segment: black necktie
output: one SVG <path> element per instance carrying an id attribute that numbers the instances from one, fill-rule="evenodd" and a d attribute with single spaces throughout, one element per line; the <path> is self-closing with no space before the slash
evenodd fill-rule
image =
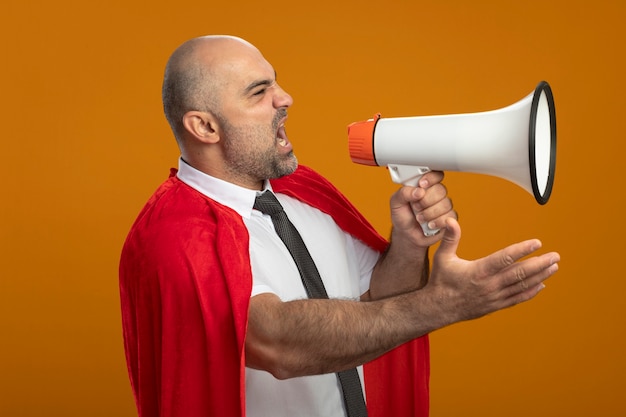
<path id="1" fill-rule="evenodd" d="M 294 260 L 300 273 L 302 281 L 309 298 L 329 298 L 316 266 L 307 249 L 298 231 L 288 218 L 281 205 L 272 192 L 267 191 L 256 198 L 254 208 L 270 216 L 277 233 L 286 246 Z M 344 402 L 348 417 L 367 417 L 367 410 L 358 373 L 356 367 L 345 371 L 337 372 L 337 376 L 342 387 Z"/>

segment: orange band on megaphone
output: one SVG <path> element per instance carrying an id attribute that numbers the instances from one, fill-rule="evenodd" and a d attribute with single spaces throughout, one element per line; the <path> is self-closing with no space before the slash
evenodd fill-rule
<path id="1" fill-rule="evenodd" d="M 348 126 L 348 130 L 349 150 L 352 161 L 364 165 L 377 166 L 374 153 L 374 132 L 376 124 L 380 118 L 380 114 L 376 114 L 373 119 L 370 119 L 366 121 L 354 122 Z"/>

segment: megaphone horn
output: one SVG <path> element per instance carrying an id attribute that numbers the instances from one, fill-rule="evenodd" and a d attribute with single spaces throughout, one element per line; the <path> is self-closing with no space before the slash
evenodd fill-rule
<path id="1" fill-rule="evenodd" d="M 486 112 L 446 115 L 391 118 L 381 118 L 379 114 L 372 119 L 353 123 L 348 126 L 349 148 L 352 161 L 359 164 L 388 167 L 393 181 L 400 184 L 416 186 L 422 175 L 431 170 L 472 172 L 500 177 L 519 185 L 533 195 L 539 204 L 546 204 L 551 194 L 554 181 L 556 157 L 556 124 L 553 94 L 548 83 L 542 80 L 533 92 L 518 102 L 500 109 Z"/>

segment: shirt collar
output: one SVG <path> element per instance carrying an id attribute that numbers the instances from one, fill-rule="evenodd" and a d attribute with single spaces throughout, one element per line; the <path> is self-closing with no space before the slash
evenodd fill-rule
<path id="1" fill-rule="evenodd" d="M 231 208 L 246 219 L 250 218 L 255 200 L 256 196 L 267 190 L 271 190 L 271 184 L 266 179 L 263 191 L 258 191 L 245 188 L 206 174 L 192 167 L 181 158 L 179 158 L 179 168 L 176 176 L 182 181 L 199 192 L 221 204 Z"/>

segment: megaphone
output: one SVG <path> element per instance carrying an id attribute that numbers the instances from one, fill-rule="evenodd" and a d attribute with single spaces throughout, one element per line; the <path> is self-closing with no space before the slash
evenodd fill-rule
<path id="1" fill-rule="evenodd" d="M 518 102 L 500 109 L 486 112 L 430 116 L 383 118 L 378 114 L 372 119 L 348 125 L 349 149 L 352 162 L 374 166 L 387 166 L 393 181 L 400 184 L 416 186 L 422 175 L 431 170 L 471 172 L 499 177 L 519 185 L 533 195 L 539 204 L 546 204 L 551 194 L 554 180 L 556 157 L 556 124 L 553 94 L 548 83 L 542 80 L 533 92 Z M 438 233 L 422 225 L 425 235 Z"/>

